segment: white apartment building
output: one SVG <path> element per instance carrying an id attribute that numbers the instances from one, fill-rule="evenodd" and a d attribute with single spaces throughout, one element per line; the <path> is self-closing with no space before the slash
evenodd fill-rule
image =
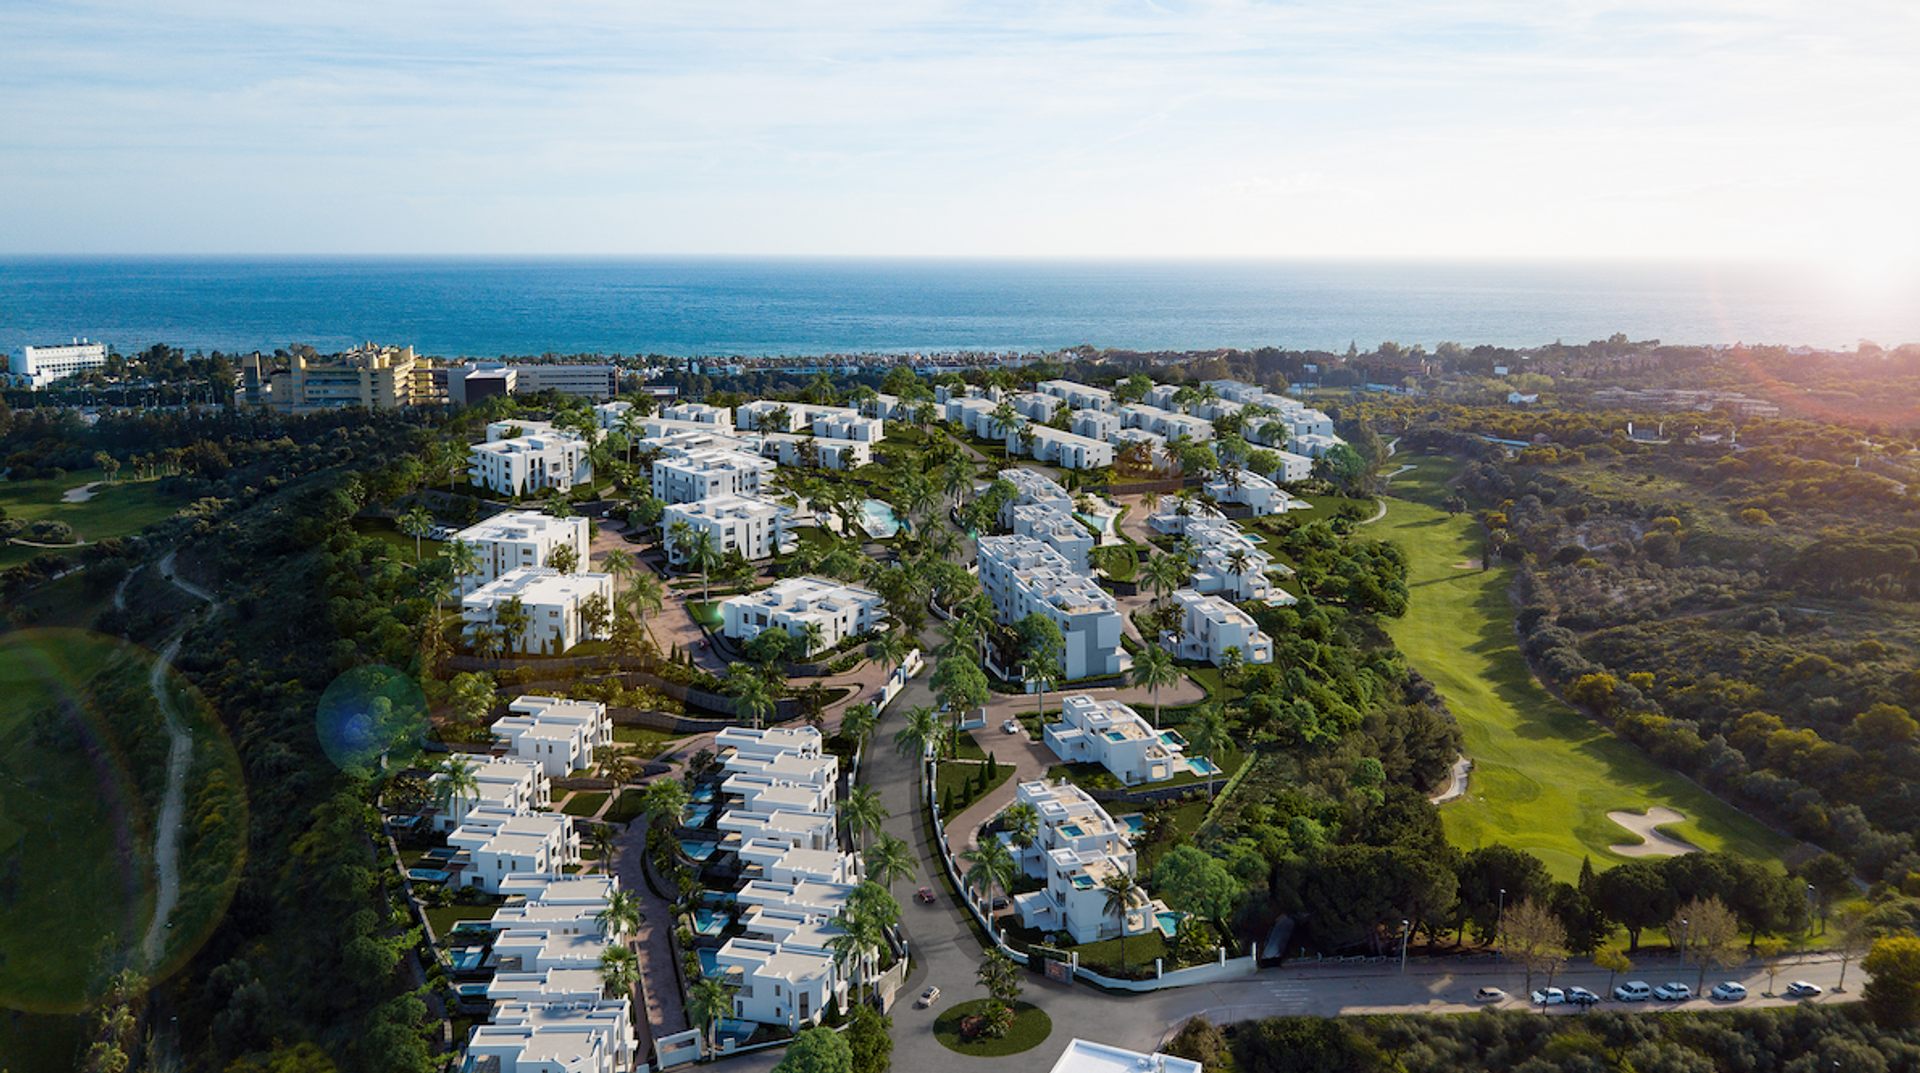
<path id="1" fill-rule="evenodd" d="M 1148 526 L 1155 532 L 1165 535 L 1178 536 L 1186 533 L 1190 525 L 1210 521 L 1225 521 L 1225 515 L 1214 507 L 1196 499 L 1189 500 L 1177 497 L 1166 497 L 1161 500 L 1157 509 L 1148 519 Z"/>
<path id="2" fill-rule="evenodd" d="M 1051 421 L 1055 413 L 1066 406 L 1066 401 L 1059 397 L 1036 392 L 1024 392 L 1011 395 L 1006 399 L 1014 410 L 1030 422 L 1043 423 Z"/>
<path id="3" fill-rule="evenodd" d="M 754 454 L 717 448 L 675 451 L 654 461 L 652 469 L 652 491 L 654 496 L 669 504 L 694 502 L 720 495 L 756 496 L 760 493 L 763 480 L 771 477 L 777 470 L 777 463 Z"/>
<path id="4" fill-rule="evenodd" d="M 721 427 L 730 429 L 735 427 L 733 414 L 730 408 L 714 406 L 699 402 L 683 402 L 661 409 L 661 417 L 669 420 Z"/>
<path id="5" fill-rule="evenodd" d="M 848 988 L 823 945 L 817 948 L 738 937 L 731 939 L 718 950 L 717 962 L 722 971 L 734 970 L 738 978 L 734 998 L 735 1018 L 800 1028 L 816 1022 L 830 1001 L 843 1003 Z"/>
<path id="6" fill-rule="evenodd" d="M 547 567 L 554 551 L 564 546 L 573 548 L 578 565 L 585 566 L 589 561 L 589 521 L 582 516 L 556 517 L 533 511 L 513 511 L 497 515 L 460 531 L 452 538 L 474 548 L 478 563 L 477 572 L 459 578 L 463 594 L 511 570 Z"/>
<path id="7" fill-rule="evenodd" d="M 1182 607 L 1182 629 L 1179 636 L 1167 635 L 1162 640 L 1177 657 L 1220 664 L 1228 648 L 1237 648 L 1244 662 L 1249 665 L 1270 663 L 1273 659 L 1273 645 L 1271 637 L 1262 632 L 1249 614 L 1217 596 L 1203 594 L 1190 589 L 1182 589 L 1172 593 L 1172 599 Z"/>
<path id="8" fill-rule="evenodd" d="M 780 627 L 795 636 L 809 623 L 817 623 L 822 627 L 824 647 L 832 648 L 846 638 L 879 629 L 886 619 L 883 599 L 871 590 L 816 576 L 783 579 L 765 590 L 732 597 L 722 602 L 724 636 L 740 640 L 751 640 L 768 627 Z"/>
<path id="9" fill-rule="evenodd" d="M 1076 573 L 1088 573 L 1089 555 L 1097 542 L 1094 534 L 1073 515 L 1062 511 L 1056 503 L 1022 505 L 1011 508 L 1014 535 L 1027 536 L 1043 541 L 1060 553 Z"/>
<path id="10" fill-rule="evenodd" d="M 75 340 L 72 344 L 43 347 L 26 346 L 12 356 L 9 369 L 13 375 L 24 380 L 32 387 L 38 389 L 90 369 L 103 368 L 107 361 L 107 348 L 105 344 L 90 343 L 85 340 Z"/>
<path id="11" fill-rule="evenodd" d="M 541 766 L 525 759 L 477 757 L 473 772 L 477 787 L 471 794 L 459 794 L 450 799 L 446 806 L 435 811 L 434 827 L 442 832 L 452 831 L 459 826 L 477 809 L 486 809 L 508 814 L 533 811 L 551 805 L 549 780 Z M 428 779 L 430 790 L 447 780 L 446 774 L 435 774 Z"/>
<path id="12" fill-rule="evenodd" d="M 749 561 L 765 559 L 793 547 L 788 531 L 794 512 L 786 506 L 756 497 L 721 494 L 694 502 L 671 504 L 664 509 L 661 523 L 668 534 L 681 532 L 677 527 L 684 524 L 689 534 L 704 532 L 711 535 L 714 546 L 722 555 L 737 550 Z M 678 567 L 687 561 L 684 545 L 670 538 L 666 543 L 669 561 Z"/>
<path id="13" fill-rule="evenodd" d="M 1344 445 L 1345 441 L 1338 436 L 1315 434 L 1295 434 L 1288 444 L 1289 450 L 1316 460 L 1324 456 L 1334 447 Z"/>
<path id="14" fill-rule="evenodd" d="M 580 841 L 569 816 L 561 813 L 528 813 L 504 817 L 487 810 L 476 810 L 448 836 L 448 846 L 468 853 L 472 867 L 461 877 L 473 886 L 490 893 L 498 893 L 500 881 L 511 874 L 558 875 L 568 866 L 580 863 Z"/>
<path id="15" fill-rule="evenodd" d="M 834 412 L 815 411 L 811 416 L 810 427 L 815 436 L 820 438 L 871 444 L 881 442 L 885 437 L 883 419 L 866 417 L 851 408 Z"/>
<path id="16" fill-rule="evenodd" d="M 610 365 L 560 364 L 509 364 L 493 360 L 467 363 L 447 370 L 448 395 L 452 402 L 463 404 L 474 401 L 487 394 L 536 394 L 549 389 L 558 393 L 590 398 L 609 399 L 618 393 L 619 367 Z"/>
<path id="17" fill-rule="evenodd" d="M 1046 880 L 1045 889 L 1015 896 L 1013 902 L 1024 926 L 1052 932 L 1066 932 L 1078 943 L 1094 942 L 1119 935 L 1122 927 L 1128 935 L 1142 934 L 1158 925 L 1154 915 L 1166 907 L 1140 892 L 1123 916 L 1106 912 L 1103 880 L 1112 874 L 1137 871 L 1137 857 L 1115 821 L 1085 791 L 1061 778 L 1056 784 L 1041 780 L 1019 784 L 1015 801 L 1032 805 L 1040 812 L 1041 824 L 1034 846 L 1018 855 L 1025 873 Z"/>
<path id="18" fill-rule="evenodd" d="M 1223 593 L 1235 601 L 1265 600 L 1274 592 L 1269 575 L 1276 568 L 1269 554 L 1260 549 L 1237 524 L 1220 519 L 1189 518 L 1184 533 L 1194 541 L 1198 553 L 1189 587 L 1201 593 Z M 1236 559 L 1245 565 L 1242 569 L 1235 569 Z"/>
<path id="19" fill-rule="evenodd" d="M 1282 483 L 1289 483 L 1307 480 L 1311 475 L 1313 460 L 1306 456 L 1286 451 L 1276 451 L 1281 463 L 1280 467 L 1273 475 Z"/>
<path id="20" fill-rule="evenodd" d="M 1083 409 L 1072 412 L 1071 431 L 1077 435 L 1093 439 L 1111 442 L 1115 434 L 1123 428 L 1120 416 L 1116 413 L 1100 410 Z"/>
<path id="21" fill-rule="evenodd" d="M 907 416 L 905 412 L 907 408 L 897 396 L 884 393 L 877 393 L 872 397 L 860 401 L 857 408 L 863 416 L 884 420 L 906 420 Z"/>
<path id="22" fill-rule="evenodd" d="M 495 738 L 506 742 L 509 756 L 537 763 L 550 778 L 566 777 L 573 771 L 592 767 L 597 751 L 609 748 L 613 742 L 612 725 L 605 704 L 595 701 L 565 699 L 530 695 L 518 697 L 510 706 L 510 715 L 495 722 L 491 728 Z"/>
<path id="23" fill-rule="evenodd" d="M 745 868 L 744 875 L 750 878 L 763 878 L 771 882 L 787 884 L 806 882 L 854 885 L 861 881 L 858 859 L 854 854 L 832 851 L 821 851 L 797 847 L 780 840 L 751 840 L 743 843 L 737 853 Z"/>
<path id="24" fill-rule="evenodd" d="M 1204 491 L 1217 502 L 1242 504 L 1252 508 L 1256 516 L 1283 514 L 1292 508 L 1295 501 L 1273 481 L 1249 470 L 1239 470 L 1234 481 L 1218 476 L 1204 483 Z"/>
<path id="25" fill-rule="evenodd" d="M 817 467 L 839 471 L 849 471 L 872 462 L 872 450 L 870 442 L 771 432 L 759 435 L 759 453 L 783 465 L 801 467 Z"/>
<path id="26" fill-rule="evenodd" d="M 1112 391 L 1061 379 L 1043 382 L 1037 385 L 1037 391 L 1063 399 L 1072 409 L 1111 412 L 1114 408 Z"/>
<path id="27" fill-rule="evenodd" d="M 1075 509 L 1074 498 L 1061 485 L 1037 471 L 1018 467 L 999 470 L 995 479 L 1007 481 L 1015 487 L 1016 496 L 1002 509 L 998 522 L 1004 526 L 1012 526 L 1012 512 L 1016 507 L 1030 505 L 1047 505 L 1069 516 Z"/>
<path id="28" fill-rule="evenodd" d="M 943 419 L 961 425 L 968 431 L 984 439 L 1003 441 L 1010 430 L 1003 427 L 993 416 L 999 405 L 997 401 L 981 397 L 955 397 L 947 400 L 943 405 Z"/>
<path id="29" fill-rule="evenodd" d="M 1084 470 L 1112 465 L 1115 457 L 1115 447 L 1110 443 L 1036 424 L 1029 427 L 1032 440 L 1032 455 L 1037 461 L 1055 464 L 1067 469 Z M 1010 455 L 1023 450 L 1021 432 L 1013 431 L 1007 435 L 1005 442 Z"/>
<path id="30" fill-rule="evenodd" d="M 1148 445 L 1147 463 L 1156 466 L 1166 466 L 1171 460 L 1165 438 L 1148 430 L 1122 427 L 1114 430 L 1106 438 L 1115 446 L 1116 460 L 1124 450 L 1136 443 L 1144 443 Z"/>
<path id="31" fill-rule="evenodd" d="M 614 594 L 611 575 L 596 573 L 559 574 L 549 568 L 523 568 L 511 570 L 474 590 L 462 599 L 462 613 L 469 633 L 478 626 L 495 623 L 498 610 L 517 596 L 530 618 L 521 635 L 508 641 L 510 651 L 561 654 L 583 641 L 603 636 L 581 621 L 580 610 L 582 602 L 595 595 L 603 597 L 610 610 Z"/>
<path id="32" fill-rule="evenodd" d="M 466 1073 L 627 1073 L 636 1068 L 636 1039 L 628 998 L 580 1003 L 537 1005 L 513 1000 L 495 1006 L 492 1023 L 476 1026 L 468 1040 Z"/>
<path id="33" fill-rule="evenodd" d="M 1116 601 L 1089 578 L 1073 570 L 1071 564 L 1050 546 L 1029 536 L 983 537 L 978 543 L 979 578 L 996 611 L 997 621 L 1010 626 L 1031 613 L 1041 613 L 1056 623 L 1066 643 L 1062 664 L 1066 681 L 1120 673 L 1129 665 L 1121 647 L 1122 622 Z"/>
<path id="34" fill-rule="evenodd" d="M 1096 700 L 1087 694 L 1063 696 L 1059 722 L 1043 725 L 1044 742 L 1065 763 L 1098 762 L 1128 786 L 1164 780 L 1188 771 L 1176 731 L 1158 732 L 1130 706 L 1115 700 Z"/>
<path id="35" fill-rule="evenodd" d="M 735 756 L 746 758 L 768 759 L 786 755 L 814 758 L 822 757 L 824 739 L 819 729 L 809 727 L 779 727 L 759 729 L 740 727 L 727 727 L 716 734 L 715 747 L 723 763 Z"/>
<path id="36" fill-rule="evenodd" d="M 570 433 L 548 432 L 508 439 L 494 440 L 470 447 L 469 478 L 473 484 L 483 486 L 501 495 L 521 496 L 535 494 L 548 487 L 563 492 L 593 479 L 593 469 L 588 457 L 589 445 Z"/>

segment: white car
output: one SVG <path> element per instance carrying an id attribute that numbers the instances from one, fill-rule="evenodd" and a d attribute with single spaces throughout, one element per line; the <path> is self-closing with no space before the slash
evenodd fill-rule
<path id="1" fill-rule="evenodd" d="M 1663 1001 L 1685 1001 L 1691 999 L 1692 995 L 1691 988 L 1683 983 L 1677 982 L 1668 982 L 1655 988 L 1653 992 L 1654 997 Z"/>
<path id="2" fill-rule="evenodd" d="M 1747 997 L 1747 989 L 1741 983 L 1730 981 L 1724 981 L 1714 986 L 1710 992 L 1710 997 L 1715 1000 L 1726 1001 L 1739 1001 Z"/>
<path id="3" fill-rule="evenodd" d="M 936 986 L 929 986 L 920 995 L 917 1001 L 917 1006 L 924 1008 L 929 1007 L 937 1000 L 940 994 L 940 989 Z"/>
<path id="4" fill-rule="evenodd" d="M 1475 1001 L 1482 1002 L 1499 1002 L 1507 999 L 1507 993 L 1496 987 L 1480 987 L 1475 994 Z"/>
<path id="5" fill-rule="evenodd" d="M 1567 999 L 1562 989 L 1549 987 L 1543 990 L 1536 990 L 1531 993 L 1531 1000 L 1534 1004 L 1544 1006 L 1564 1004 Z"/>
<path id="6" fill-rule="evenodd" d="M 1599 995 L 1583 987 L 1575 987 L 1567 988 L 1566 1001 L 1570 1004 L 1589 1006 L 1599 1003 L 1601 999 Z"/>
<path id="7" fill-rule="evenodd" d="M 1817 996 L 1823 993 L 1823 989 L 1818 985 L 1804 981 L 1792 981 L 1786 990 L 1786 996 L 1796 998 Z"/>
<path id="8" fill-rule="evenodd" d="M 1629 981 L 1616 986 L 1613 990 L 1614 997 L 1617 1001 L 1628 1002 L 1646 1001 L 1652 994 L 1652 989 L 1649 984 L 1643 981 Z"/>
<path id="9" fill-rule="evenodd" d="M 1022 729 L 1020 723 L 1014 719 L 1007 719 L 1002 725 L 1003 732 L 1010 735 L 1019 733 Z"/>

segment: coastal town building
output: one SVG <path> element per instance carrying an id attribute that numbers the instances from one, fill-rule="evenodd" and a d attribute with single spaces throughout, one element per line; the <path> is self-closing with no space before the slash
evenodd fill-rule
<path id="1" fill-rule="evenodd" d="M 446 369 L 447 399 L 452 403 L 466 405 L 494 395 L 531 395 L 546 391 L 594 399 L 609 399 L 618 393 L 619 367 L 606 364 L 537 363 L 508 363 L 495 360 L 468 362 Z"/>
<path id="2" fill-rule="evenodd" d="M 605 625 L 582 621 L 582 604 L 593 596 L 600 596 L 609 610 L 614 595 L 611 575 L 600 573 L 561 574 L 549 568 L 512 569 L 471 592 L 462 598 L 462 616 L 469 634 L 485 625 L 498 625 L 500 610 L 517 598 L 528 619 L 520 633 L 506 640 L 509 651 L 560 655 L 585 640 L 603 638 Z"/>
<path id="3" fill-rule="evenodd" d="M 1012 625 L 1032 613 L 1040 613 L 1057 624 L 1065 641 L 1062 668 L 1066 680 L 1121 673 L 1129 664 L 1121 647 L 1122 624 L 1117 604 L 1111 596 L 1049 545 L 1030 536 L 983 537 L 978 543 L 979 580 L 1001 624 Z"/>
<path id="4" fill-rule="evenodd" d="M 1204 661 L 1220 665 L 1228 648 L 1236 648 L 1245 664 L 1263 664 L 1273 662 L 1272 638 L 1262 632 L 1249 614 L 1218 596 L 1204 594 L 1191 589 L 1181 589 L 1172 593 L 1172 601 L 1182 608 L 1182 623 L 1179 635 L 1168 634 L 1163 639 L 1168 649 L 1177 657 Z"/>
<path id="5" fill-rule="evenodd" d="M 684 532 L 689 539 L 701 532 L 709 534 L 714 548 L 723 555 L 737 550 L 749 561 L 765 559 L 793 547 L 788 533 L 793 511 L 786 506 L 754 496 L 719 494 L 693 502 L 669 504 L 664 511 L 661 522 L 669 536 L 665 543 L 669 562 L 677 566 L 687 564 L 690 545 L 678 536 Z"/>
<path id="6" fill-rule="evenodd" d="M 370 343 L 351 351 L 324 358 L 295 353 L 285 358 L 285 368 L 268 368 L 265 363 L 273 360 L 255 352 L 241 358 L 240 381 L 235 394 L 238 403 L 297 413 L 308 413 L 349 408 L 390 409 L 415 404 L 417 389 L 429 378 L 426 363 L 416 359 L 412 347 L 380 347 Z"/>
<path id="7" fill-rule="evenodd" d="M 106 345 L 79 339 L 69 344 L 40 347 L 25 346 L 11 356 L 10 371 L 15 378 L 29 386 L 38 389 L 89 370 L 106 367 L 108 354 Z"/>
<path id="8" fill-rule="evenodd" d="M 779 627 L 791 635 L 799 635 L 809 623 L 821 626 L 822 646 L 829 649 L 849 637 L 879 629 L 886 619 L 884 600 L 874 591 L 824 578 L 807 576 L 784 579 L 761 591 L 734 596 L 722 602 L 723 634 L 732 639 L 751 640 L 765 629 Z"/>
<path id="9" fill-rule="evenodd" d="M 458 579 L 463 593 L 492 580 L 509 570 L 549 566 L 555 551 L 562 547 L 572 547 L 577 565 L 588 563 L 589 521 L 582 516 L 556 517 L 535 511 L 510 511 L 485 520 L 456 533 L 452 540 L 468 544 L 476 553 L 477 570 Z"/>
<path id="10" fill-rule="evenodd" d="M 1031 455 L 1038 461 L 1057 465 L 1064 469 L 1085 470 L 1112 465 L 1115 457 L 1114 444 L 1037 424 L 1010 432 L 1005 441 L 1010 454 L 1027 452 L 1026 442 L 1031 440 Z"/>

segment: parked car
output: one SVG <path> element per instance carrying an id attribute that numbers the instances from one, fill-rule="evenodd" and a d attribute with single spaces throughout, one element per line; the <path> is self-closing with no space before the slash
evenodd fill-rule
<path id="1" fill-rule="evenodd" d="M 927 904 L 933 904 L 936 900 L 936 894 L 932 887 L 921 887 L 916 892 L 915 897 L 921 902 Z"/>
<path id="2" fill-rule="evenodd" d="M 938 998 L 941 990 L 936 986 L 929 986 L 919 995 L 916 1005 L 922 1008 L 930 1007 Z"/>
<path id="3" fill-rule="evenodd" d="M 1663 1001 L 1685 1001 L 1692 997 L 1691 988 L 1683 983 L 1677 982 L 1668 982 L 1656 987 L 1653 992 L 1654 997 Z"/>
<path id="4" fill-rule="evenodd" d="M 1009 908 L 1012 904 L 1010 898 L 1003 896 L 999 896 L 994 899 L 991 904 L 991 912 L 999 912 Z"/>
<path id="5" fill-rule="evenodd" d="M 1475 994 L 1475 1001 L 1482 1002 L 1498 1002 L 1506 1000 L 1508 996 L 1504 990 L 1496 987 L 1480 987 Z"/>
<path id="6" fill-rule="evenodd" d="M 1628 1002 L 1646 1001 L 1652 994 L 1652 989 L 1649 984 L 1643 981 L 1629 981 L 1616 986 L 1613 990 L 1614 997 L 1617 1001 Z"/>
<path id="7" fill-rule="evenodd" d="M 1561 989 L 1552 987 L 1541 990 L 1536 990 L 1531 993 L 1531 1000 L 1534 1004 L 1544 1006 L 1564 1004 L 1566 1000 L 1565 992 Z"/>
<path id="8" fill-rule="evenodd" d="M 1789 997 L 1810 997 L 1817 996 L 1823 993 L 1824 989 L 1818 985 L 1804 981 L 1793 981 L 1788 986 L 1785 993 Z"/>
<path id="9" fill-rule="evenodd" d="M 1730 981 L 1725 981 L 1715 985 L 1710 992 L 1710 997 L 1715 1000 L 1726 1001 L 1738 1001 L 1747 997 L 1747 989 L 1741 983 Z"/>
<path id="10" fill-rule="evenodd" d="M 1566 1001 L 1570 1004 L 1590 1006 L 1598 1003 L 1602 1000 L 1599 995 L 1583 987 L 1573 987 L 1566 990 Z"/>
<path id="11" fill-rule="evenodd" d="M 1003 732 L 1010 735 L 1020 733 L 1022 728 L 1017 719 L 1009 719 L 1003 722 L 1002 727 Z"/>

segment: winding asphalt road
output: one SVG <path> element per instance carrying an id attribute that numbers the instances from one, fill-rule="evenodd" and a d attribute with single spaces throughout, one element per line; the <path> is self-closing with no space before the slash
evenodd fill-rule
<path id="1" fill-rule="evenodd" d="M 166 689 L 166 676 L 191 624 L 182 627 L 157 657 L 150 673 L 150 688 L 164 718 L 170 741 L 167 785 L 160 810 L 154 854 L 158 871 L 158 886 L 153 917 L 142 944 L 142 953 L 149 968 L 159 965 L 164 948 L 169 919 L 179 897 L 179 859 L 178 836 L 184 813 L 184 785 L 192 765 L 192 736 L 179 716 Z M 213 594 L 176 576 L 172 551 L 159 562 L 161 574 L 187 593 L 214 605 Z"/>

